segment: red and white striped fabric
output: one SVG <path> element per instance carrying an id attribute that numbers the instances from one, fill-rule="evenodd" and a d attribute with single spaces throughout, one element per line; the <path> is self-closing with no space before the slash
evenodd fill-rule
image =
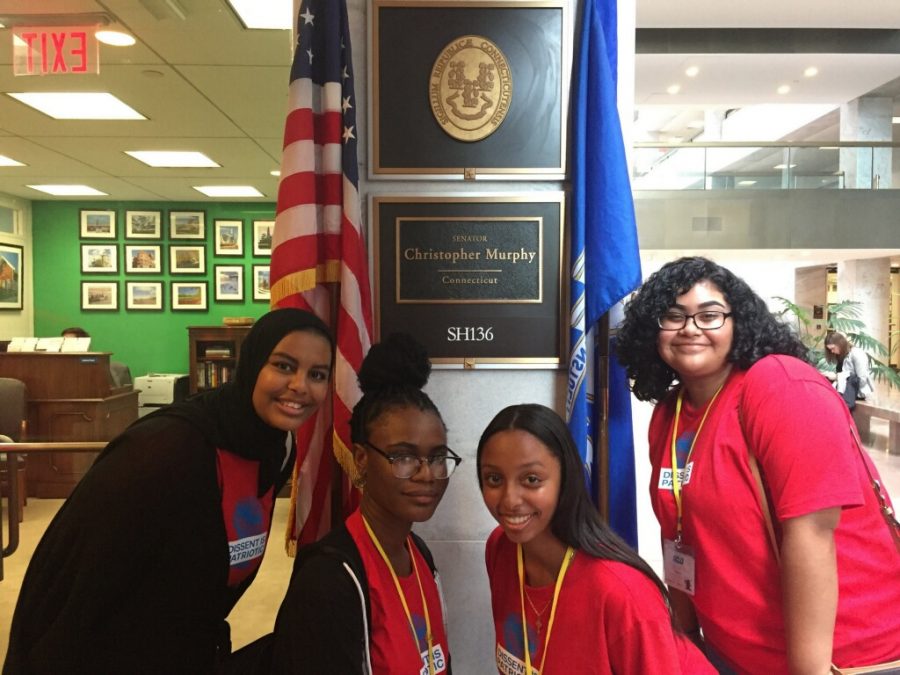
<path id="1" fill-rule="evenodd" d="M 303 0 L 297 19 L 298 40 L 292 69 L 270 273 L 271 307 L 297 307 L 313 311 L 334 329 L 337 343 L 332 400 L 298 434 L 298 456 L 292 489 L 292 516 L 288 523 L 287 544 L 288 553 L 325 535 L 331 528 L 332 463 L 328 454 L 331 449 L 347 473 L 353 468 L 349 430 L 350 411 L 361 396 L 356 375 L 371 343 L 372 316 L 365 241 L 359 205 L 356 124 L 349 28 L 345 0 Z M 345 477 L 343 491 L 345 514 L 357 506 L 358 494 Z"/>

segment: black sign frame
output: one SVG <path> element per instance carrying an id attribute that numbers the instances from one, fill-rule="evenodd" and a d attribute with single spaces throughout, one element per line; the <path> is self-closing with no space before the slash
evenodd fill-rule
<path id="1" fill-rule="evenodd" d="M 369 166 L 369 179 L 441 179 L 474 180 L 480 177 L 506 180 L 563 179 L 566 171 L 566 125 L 568 101 L 568 77 L 571 67 L 569 3 L 564 0 L 466 0 L 370 0 L 369 17 Z M 445 133 L 432 112 L 429 97 L 429 81 L 434 64 L 446 46 L 463 36 L 482 36 L 502 50 L 512 75 L 512 96 L 506 118 L 490 136 L 474 142 L 460 141 Z"/>
<path id="2" fill-rule="evenodd" d="M 395 331 L 409 332 L 424 344 L 435 367 L 460 368 L 509 368 L 560 369 L 565 363 L 566 338 L 562 317 L 566 315 L 564 275 L 565 265 L 565 193 L 556 191 L 475 196 L 432 195 L 400 196 L 370 195 L 371 246 L 374 287 L 376 341 Z M 437 298 L 427 285 L 440 277 L 447 294 Z M 410 289 L 417 285 L 426 288 L 421 297 L 410 298 Z M 456 284 L 460 276 L 477 280 L 476 284 Z M 499 293 L 481 290 L 497 284 L 502 288 Z M 494 277 L 494 285 L 481 284 L 484 277 Z M 531 276 L 539 274 L 538 294 Z"/>

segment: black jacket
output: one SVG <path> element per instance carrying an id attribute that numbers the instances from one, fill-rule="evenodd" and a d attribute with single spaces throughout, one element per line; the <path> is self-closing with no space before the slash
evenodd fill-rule
<path id="1" fill-rule="evenodd" d="M 362 559 L 354 541 L 343 524 L 320 541 L 299 551 L 295 562 L 289 587 L 277 617 L 274 632 L 236 652 L 224 673 L 271 673 L 275 675 L 327 674 L 332 675 L 369 675 L 368 662 L 371 616 L 368 584 Z M 412 533 L 413 539 L 434 576 L 436 572 L 431 553 L 422 539 Z M 447 674 L 452 673 L 448 660 Z"/>
<path id="2" fill-rule="evenodd" d="M 214 672 L 217 652 L 229 650 L 225 617 L 252 581 L 255 573 L 235 588 L 228 588 L 229 552 L 221 505 L 214 447 L 187 421 L 147 417 L 142 424 L 136 424 L 110 444 L 54 518 L 31 559 L 13 618 L 4 675 L 89 673 L 93 675 L 115 674 L 196 675 Z M 293 457 L 273 486 L 278 490 L 291 470 Z"/>

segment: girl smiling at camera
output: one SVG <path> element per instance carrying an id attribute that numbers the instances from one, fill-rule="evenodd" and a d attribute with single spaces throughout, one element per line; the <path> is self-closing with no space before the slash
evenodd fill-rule
<path id="1" fill-rule="evenodd" d="M 665 588 L 646 563 L 603 522 L 589 499 L 577 449 L 563 420 L 551 409 L 535 404 L 520 404 L 501 410 L 483 433 L 477 449 L 478 476 L 485 504 L 500 525 L 487 541 L 486 562 L 490 580 L 496 640 L 496 662 L 499 673 L 532 675 L 599 674 L 644 675 L 688 673 L 695 675 L 715 672 L 689 640 L 673 629 Z"/>

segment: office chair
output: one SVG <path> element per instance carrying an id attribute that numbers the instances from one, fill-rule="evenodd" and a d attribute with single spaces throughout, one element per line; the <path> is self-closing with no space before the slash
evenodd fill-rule
<path id="1" fill-rule="evenodd" d="M 113 387 L 117 388 L 132 385 L 133 382 L 129 367 L 124 363 L 116 361 L 111 361 L 109 367 Z"/>
<path id="2" fill-rule="evenodd" d="M 26 424 L 26 388 L 24 383 L 17 379 L 0 377 L 0 442 L 20 442 L 24 440 Z M 27 503 L 26 490 L 26 462 L 25 455 L 16 452 L 13 479 L 17 481 L 18 493 L 18 521 L 23 521 L 24 507 Z M 10 476 L 6 453 L 0 453 L 0 495 L 8 496 Z M 14 505 L 10 504 L 11 511 Z"/>

